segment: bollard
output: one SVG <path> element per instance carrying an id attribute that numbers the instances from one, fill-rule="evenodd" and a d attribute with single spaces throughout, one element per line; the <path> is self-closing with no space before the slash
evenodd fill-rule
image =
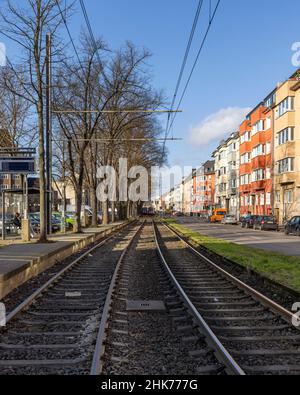
<path id="1" fill-rule="evenodd" d="M 25 242 L 29 242 L 31 238 L 30 231 L 30 220 L 26 219 L 22 219 L 22 241 Z"/>

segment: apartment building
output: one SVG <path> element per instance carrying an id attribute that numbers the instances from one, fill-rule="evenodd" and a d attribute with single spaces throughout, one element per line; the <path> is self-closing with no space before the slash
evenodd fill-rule
<path id="1" fill-rule="evenodd" d="M 182 182 L 174 187 L 174 189 L 173 196 L 174 194 L 173 201 L 173 211 L 176 212 L 182 212 L 183 210 L 183 203 L 182 199 L 183 191 L 182 193 L 183 187 Z"/>
<path id="2" fill-rule="evenodd" d="M 277 87 L 276 94 L 276 99 L 274 111 L 274 191 L 275 204 L 274 202 L 275 213 L 281 223 L 295 215 L 300 215 L 300 75 L 299 71 L 289 79 Z"/>
<path id="3" fill-rule="evenodd" d="M 223 208 L 227 208 L 227 181 L 228 183 L 227 175 L 228 171 L 227 154 L 227 148 L 226 143 L 224 139 L 213 153 L 212 156 L 215 162 L 215 197 L 214 202 L 216 207 Z"/>
<path id="4" fill-rule="evenodd" d="M 239 189 L 240 199 L 240 214 L 243 215 L 250 213 L 254 215 L 271 215 L 273 211 L 272 191 L 273 185 L 272 179 L 273 167 L 272 149 L 273 145 L 273 108 L 275 101 L 275 91 L 272 91 L 268 97 L 251 111 L 240 127 L 240 185 Z"/>
<path id="5" fill-rule="evenodd" d="M 238 217 L 239 215 L 239 201 L 238 197 L 239 175 L 239 133 L 232 133 L 226 141 L 222 141 L 219 146 L 212 155 L 215 160 L 215 197 L 214 202 L 216 207 L 222 208 L 226 208 L 229 213 Z"/>
<path id="6" fill-rule="evenodd" d="M 215 174 L 214 165 L 214 161 L 207 161 L 198 169 L 196 171 L 193 176 L 193 210 L 192 208 L 193 215 L 197 216 L 211 214 L 213 209 L 214 201 L 214 184 Z"/>
<path id="7" fill-rule="evenodd" d="M 235 216 L 235 217 L 239 218 L 239 161 L 240 163 L 239 154 L 239 131 L 231 135 L 226 142 L 227 150 L 227 165 L 228 169 L 227 180 L 227 194 L 226 198 L 227 204 L 226 208 L 230 214 Z"/>
<path id="8" fill-rule="evenodd" d="M 182 210 L 185 215 L 192 215 L 193 211 L 194 193 L 194 177 L 193 177 L 195 170 L 193 170 L 193 172 L 183 180 L 182 185 Z"/>

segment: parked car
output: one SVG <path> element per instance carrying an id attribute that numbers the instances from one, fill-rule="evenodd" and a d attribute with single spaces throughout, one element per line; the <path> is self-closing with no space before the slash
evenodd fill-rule
<path id="1" fill-rule="evenodd" d="M 61 230 L 61 219 L 57 218 L 58 217 L 52 214 L 52 218 L 51 222 L 52 226 L 52 231 L 53 233 L 57 232 Z"/>
<path id="2" fill-rule="evenodd" d="M 241 219 L 241 227 L 244 228 L 250 229 L 254 227 L 254 223 L 256 219 L 259 216 L 251 215 L 247 215 Z"/>
<path id="3" fill-rule="evenodd" d="M 29 213 L 28 218 L 29 216 L 30 223 L 32 228 L 35 233 L 39 233 L 40 231 L 40 213 Z M 52 232 L 54 233 L 60 231 L 61 227 L 61 220 L 59 219 L 54 215 L 52 215 Z"/>
<path id="4" fill-rule="evenodd" d="M 214 212 L 213 213 L 211 217 L 210 216 L 210 221 L 211 223 L 215 223 L 219 222 L 220 223 L 227 214 L 227 210 L 225 209 L 216 209 L 212 211 Z"/>
<path id="5" fill-rule="evenodd" d="M 237 225 L 238 223 L 238 222 L 235 216 L 233 215 L 227 215 L 222 219 L 221 223 L 227 225 Z"/>
<path id="6" fill-rule="evenodd" d="M 55 212 L 52 214 L 54 219 L 59 222 L 60 226 L 60 230 L 62 227 L 62 213 L 58 212 Z M 73 228 L 73 226 L 69 221 L 68 223 L 68 219 L 66 215 L 65 216 L 65 221 L 66 229 L 69 230 Z"/>
<path id="7" fill-rule="evenodd" d="M 285 233 L 286 235 L 293 234 L 297 236 L 300 236 L 300 216 L 295 216 L 285 224 Z"/>
<path id="8" fill-rule="evenodd" d="M 263 230 L 271 230 L 278 231 L 278 223 L 276 218 L 272 216 L 257 216 L 259 217 L 255 218 L 253 227 L 254 229 Z"/>
<path id="9" fill-rule="evenodd" d="M 175 214 L 174 212 L 174 217 L 184 217 L 184 214 L 181 212 L 176 212 Z"/>

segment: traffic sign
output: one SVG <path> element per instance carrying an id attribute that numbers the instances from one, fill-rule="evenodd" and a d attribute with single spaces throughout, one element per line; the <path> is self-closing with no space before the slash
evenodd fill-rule
<path id="1" fill-rule="evenodd" d="M 7 174 L 32 174 L 36 172 L 35 159 L 36 158 L 26 157 L 8 157 L 2 158 L 0 156 L 0 173 Z"/>

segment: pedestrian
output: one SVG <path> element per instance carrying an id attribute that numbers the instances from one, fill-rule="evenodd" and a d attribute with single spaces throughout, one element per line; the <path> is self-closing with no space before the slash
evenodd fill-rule
<path id="1" fill-rule="evenodd" d="M 16 213 L 13 220 L 13 223 L 17 229 L 21 229 L 21 218 L 20 213 Z"/>

